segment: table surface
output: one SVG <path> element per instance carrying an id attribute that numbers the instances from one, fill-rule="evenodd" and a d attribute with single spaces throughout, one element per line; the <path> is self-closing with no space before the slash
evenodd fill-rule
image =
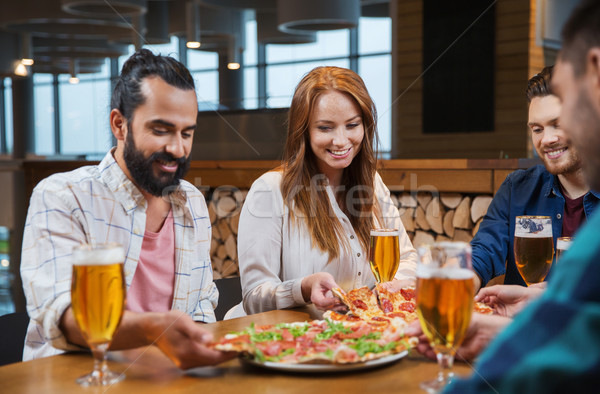
<path id="1" fill-rule="evenodd" d="M 362 393 L 366 392 L 387 393 L 423 393 L 418 386 L 420 382 L 434 378 L 438 370 L 435 362 L 416 356 L 409 356 L 387 365 L 371 369 L 348 372 L 308 373 L 286 373 L 245 365 L 237 358 L 213 367 L 204 367 L 183 371 L 179 369 L 154 346 L 126 351 L 111 352 L 110 369 L 127 374 L 125 380 L 108 388 L 82 389 L 75 383 L 75 379 L 91 370 L 93 361 L 91 355 L 86 353 L 71 353 L 0 367 L 0 391 L 8 393 L 70 393 L 74 392 L 113 393 L 202 393 L 238 393 L 242 394 L 261 393 L 309 393 L 318 391 L 325 393 Z M 266 324 L 308 320 L 308 314 L 298 311 L 278 310 L 205 325 L 217 338 L 229 332 L 242 329 L 251 323 Z M 471 374 L 471 367 L 463 363 L 456 363 L 455 368 L 456 375 L 465 376 Z"/>

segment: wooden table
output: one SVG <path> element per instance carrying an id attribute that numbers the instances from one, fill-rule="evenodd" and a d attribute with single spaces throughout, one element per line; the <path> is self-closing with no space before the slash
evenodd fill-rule
<path id="1" fill-rule="evenodd" d="M 127 379 L 108 388 L 83 389 L 75 383 L 75 379 L 93 369 L 91 354 L 71 353 L 0 367 L 0 392 L 9 393 L 124 393 L 128 394 L 173 393 L 215 394 L 222 393 L 248 394 L 257 393 L 300 393 L 304 394 L 315 393 L 333 394 L 338 393 L 423 393 L 419 388 L 419 382 L 434 378 L 437 372 L 437 364 L 417 356 L 409 356 L 389 365 L 363 371 L 322 374 L 283 373 L 245 365 L 235 359 L 213 367 L 197 368 L 182 372 L 154 346 L 126 351 L 112 352 L 110 366 L 115 371 L 123 371 Z M 260 324 L 308 320 L 308 315 L 304 312 L 280 310 L 204 325 L 218 338 L 228 332 L 241 329 L 253 322 Z M 471 373 L 470 366 L 459 362 L 454 368 L 457 375 L 465 376 Z"/>

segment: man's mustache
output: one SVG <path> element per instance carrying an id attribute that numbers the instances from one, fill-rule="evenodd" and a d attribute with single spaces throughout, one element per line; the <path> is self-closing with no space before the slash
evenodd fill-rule
<path id="1" fill-rule="evenodd" d="M 148 161 L 152 162 L 156 160 L 158 160 L 166 162 L 176 162 L 178 166 L 182 166 L 186 164 L 187 158 L 184 156 L 177 158 L 170 154 L 165 152 L 155 152 L 149 157 Z"/>

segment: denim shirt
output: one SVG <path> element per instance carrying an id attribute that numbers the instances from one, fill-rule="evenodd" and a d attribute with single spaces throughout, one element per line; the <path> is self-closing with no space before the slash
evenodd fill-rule
<path id="1" fill-rule="evenodd" d="M 515 284 L 526 285 L 518 271 L 514 259 L 514 242 L 515 220 L 516 216 L 525 215 L 543 215 L 552 217 L 552 230 L 554 241 L 561 236 L 565 201 L 560 189 L 558 177 L 549 173 L 543 165 L 537 165 L 526 170 L 518 170 L 508 175 L 493 199 L 475 237 L 471 240 L 473 268 L 480 278 L 482 288 L 492 278 L 505 274 L 505 284 Z M 590 217 L 596 206 L 600 197 L 599 193 L 590 190 L 584 197 L 583 202 L 586 219 Z"/>

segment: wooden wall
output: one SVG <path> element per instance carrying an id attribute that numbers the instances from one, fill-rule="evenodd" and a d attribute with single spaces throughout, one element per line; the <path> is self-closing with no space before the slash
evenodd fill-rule
<path id="1" fill-rule="evenodd" d="M 422 57 L 423 25 L 422 20 L 423 0 L 392 0 L 393 32 L 397 50 L 393 55 L 393 95 L 394 105 L 392 155 L 398 158 L 454 158 L 465 157 L 476 158 L 527 157 L 532 149 L 528 148 L 527 109 L 524 93 L 528 79 L 543 67 L 546 60 L 542 48 L 535 45 L 535 10 L 536 0 L 498 0 L 496 4 L 496 14 L 494 108 L 495 119 L 493 132 L 440 134 L 423 134 L 422 81 L 423 66 Z M 478 56 L 475 50 L 472 56 Z"/>

